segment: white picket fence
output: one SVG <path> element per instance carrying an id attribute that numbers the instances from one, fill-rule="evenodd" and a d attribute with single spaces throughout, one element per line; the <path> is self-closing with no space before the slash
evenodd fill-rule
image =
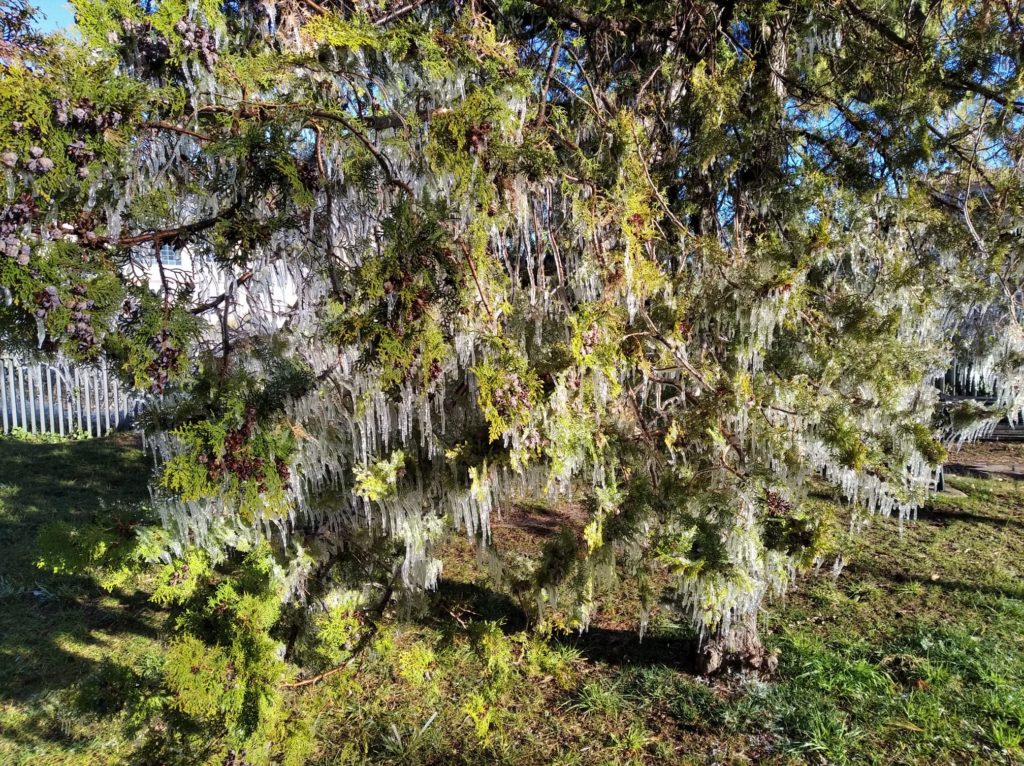
<path id="1" fill-rule="evenodd" d="M 18 428 L 31 433 L 47 433 L 63 435 L 84 434 L 91 436 L 99 436 L 128 425 L 141 407 L 141 397 L 123 388 L 104 360 L 92 365 L 77 365 L 64 360 L 47 361 L 22 359 L 11 356 L 0 356 L 0 423 L 4 434 Z"/>

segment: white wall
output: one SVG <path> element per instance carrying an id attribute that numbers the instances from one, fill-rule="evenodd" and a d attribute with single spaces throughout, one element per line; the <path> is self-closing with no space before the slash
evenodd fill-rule
<path id="1" fill-rule="evenodd" d="M 232 296 L 229 326 L 238 327 L 250 321 L 265 321 L 267 316 L 278 316 L 297 301 L 298 291 L 293 278 L 287 275 L 275 280 L 271 275 L 260 273 L 260 279 L 247 278 L 240 286 L 236 281 L 248 272 L 241 269 L 232 270 L 219 267 L 206 257 L 194 255 L 188 247 L 175 252 L 166 246 L 162 249 L 163 274 L 172 292 L 187 284 L 193 285 L 193 300 L 198 306 L 229 292 Z M 135 260 L 144 265 L 145 277 L 150 289 L 162 296 L 163 284 L 160 266 L 150 251 Z M 219 324 L 219 313 L 211 310 L 204 315 L 211 324 Z"/>

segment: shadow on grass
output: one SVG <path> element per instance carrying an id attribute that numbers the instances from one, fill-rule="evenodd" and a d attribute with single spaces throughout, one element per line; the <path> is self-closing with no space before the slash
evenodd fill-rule
<path id="1" fill-rule="evenodd" d="M 145 594 L 105 593 L 89 577 L 57 575 L 36 568 L 38 534 L 48 523 L 101 521 L 113 506 L 146 502 L 150 464 L 128 436 L 120 435 L 104 439 L 46 444 L 0 438 L 0 571 L 0 700 L 14 703 L 45 700 L 53 692 L 65 690 L 110 670 L 97 656 L 104 654 L 130 659 L 133 650 L 156 637 L 157 625 Z M 38 721 L 19 726 L 20 732 L 2 731 L 4 738 L 56 737 L 66 742 L 70 735 L 62 727 Z M 55 712 L 68 716 L 73 712 L 63 708 Z"/>
<path id="2" fill-rule="evenodd" d="M 897 584 L 918 584 L 927 588 L 936 588 L 949 593 L 982 594 L 990 596 L 1002 596 L 1017 599 L 1024 599 L 1024 583 L 1019 583 L 1003 587 L 975 582 L 966 582 L 939 577 L 922 578 L 902 571 L 892 569 L 875 567 L 859 569 L 853 566 L 849 568 L 851 572 L 861 571 Z"/>
<path id="3" fill-rule="evenodd" d="M 665 667 L 692 674 L 696 673 L 696 657 L 697 643 L 696 638 L 682 634 L 647 634 L 641 640 L 636 630 L 593 627 L 584 633 L 558 636 L 552 639 L 556 643 L 574 648 L 588 661 L 597 662 L 616 667 Z"/>
<path id="4" fill-rule="evenodd" d="M 442 579 L 431 597 L 430 610 L 425 618 L 427 624 L 442 631 L 455 631 L 463 615 L 474 621 L 491 621 L 499 624 L 506 634 L 516 633 L 527 628 L 531 621 L 523 607 L 507 594 L 472 583 Z"/>
<path id="5" fill-rule="evenodd" d="M 696 638 L 681 632 L 665 633 L 649 632 L 641 639 L 637 630 L 593 627 L 584 632 L 558 633 L 548 639 L 551 643 L 576 649 L 585 660 L 615 667 L 647 667 L 660 666 L 690 672 L 695 671 Z M 455 617 L 498 622 L 506 634 L 516 633 L 529 627 L 531 620 L 524 607 L 507 594 L 472 583 L 442 580 L 432 598 L 430 611 L 425 620 L 431 626 L 446 632 L 457 630 Z"/>
<path id="6" fill-rule="evenodd" d="M 942 524 L 948 524 L 956 522 L 975 523 L 990 525 L 997 528 L 1024 528 L 1024 519 L 1013 518 L 985 515 L 966 510 L 950 508 L 939 508 L 929 504 L 920 508 L 917 512 L 918 521 Z"/>

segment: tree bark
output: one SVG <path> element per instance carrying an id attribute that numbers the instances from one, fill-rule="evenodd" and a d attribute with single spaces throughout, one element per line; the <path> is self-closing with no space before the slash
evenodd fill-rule
<path id="1" fill-rule="evenodd" d="M 760 640 L 757 624 L 757 610 L 737 616 L 730 624 L 727 630 L 720 630 L 703 640 L 698 648 L 697 671 L 703 675 L 711 675 L 729 670 L 736 671 L 758 671 L 770 674 L 776 669 L 778 663 L 777 654 L 767 651 Z"/>

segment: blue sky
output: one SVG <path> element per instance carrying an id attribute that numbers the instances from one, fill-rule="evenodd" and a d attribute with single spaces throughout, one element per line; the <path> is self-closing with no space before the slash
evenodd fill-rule
<path id="1" fill-rule="evenodd" d="M 68 27 L 73 23 L 73 12 L 68 0 L 30 0 L 31 4 L 40 10 L 39 27 L 45 31 L 52 31 Z"/>

